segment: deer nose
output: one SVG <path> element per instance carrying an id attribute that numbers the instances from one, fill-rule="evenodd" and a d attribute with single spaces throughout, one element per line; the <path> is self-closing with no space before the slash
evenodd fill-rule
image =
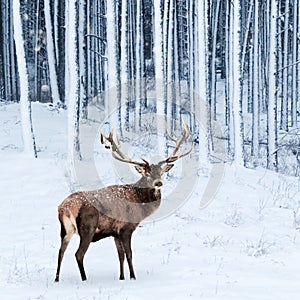
<path id="1" fill-rule="evenodd" d="M 161 180 L 155 180 L 154 182 L 154 186 L 159 188 L 160 187 L 163 185 Z"/>

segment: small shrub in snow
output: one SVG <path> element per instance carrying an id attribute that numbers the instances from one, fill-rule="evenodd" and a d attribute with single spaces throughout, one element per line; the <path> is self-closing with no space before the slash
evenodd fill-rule
<path id="1" fill-rule="evenodd" d="M 234 227 L 238 227 L 241 223 L 241 213 L 238 211 L 236 203 L 234 206 L 233 204 L 231 211 L 229 213 L 228 212 L 224 221 L 225 224 Z"/>
<path id="2" fill-rule="evenodd" d="M 213 248 L 219 246 L 223 247 L 224 245 L 224 244 L 223 240 L 221 236 L 216 236 L 210 237 L 208 236 L 204 239 L 203 244 L 207 247 Z"/>
<path id="3" fill-rule="evenodd" d="M 262 221 L 264 216 L 263 213 L 266 207 L 269 200 L 269 199 L 264 197 L 260 197 L 259 200 L 258 205 L 258 209 L 259 221 Z"/>
<path id="4" fill-rule="evenodd" d="M 274 196 L 274 205 L 279 207 L 282 208 L 289 209 L 295 207 L 295 201 L 297 201 L 298 188 L 299 187 L 295 186 L 294 182 L 289 182 L 288 180 L 284 179 L 279 182 L 279 184 L 273 185 L 272 189 L 272 193 Z"/>
<path id="5" fill-rule="evenodd" d="M 300 230 L 300 211 L 299 206 L 295 211 L 295 208 L 293 212 L 294 220 L 293 224 L 296 230 Z"/>
<path id="6" fill-rule="evenodd" d="M 247 241 L 245 247 L 245 252 L 246 252 L 248 256 L 258 257 L 263 256 L 268 254 L 269 252 L 270 247 L 274 245 L 274 243 L 271 243 L 265 240 L 263 234 L 258 241 Z"/>

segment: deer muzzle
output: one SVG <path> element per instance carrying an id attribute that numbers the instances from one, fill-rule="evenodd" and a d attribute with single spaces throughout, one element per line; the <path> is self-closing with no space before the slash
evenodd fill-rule
<path id="1" fill-rule="evenodd" d="M 163 185 L 161 180 L 155 180 L 153 183 L 155 188 L 161 188 L 162 186 Z"/>

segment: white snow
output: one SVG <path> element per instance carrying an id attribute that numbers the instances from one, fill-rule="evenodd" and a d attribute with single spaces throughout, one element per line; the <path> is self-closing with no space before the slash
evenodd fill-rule
<path id="1" fill-rule="evenodd" d="M 299 299 L 300 287 L 300 204 L 299 179 L 281 175 L 261 169 L 253 170 L 227 165 L 221 185 L 214 200 L 207 208 L 200 210 L 199 205 L 208 175 L 203 170 L 199 178 L 199 185 L 187 203 L 172 215 L 160 221 L 143 223 L 134 234 L 133 241 L 134 263 L 137 281 L 130 281 L 126 264 L 126 281 L 118 281 L 118 260 L 113 241 L 109 238 L 91 245 L 85 258 L 85 266 L 88 278 L 86 282 L 81 281 L 74 255 L 79 239 L 74 238 L 66 252 L 62 266 L 60 283 L 54 283 L 60 239 L 57 206 L 70 192 L 67 162 L 67 113 L 62 110 L 53 110 L 47 105 L 33 103 L 33 121 L 35 125 L 39 157 L 35 159 L 22 152 L 22 144 L 19 105 L 0 105 L 0 195 L 0 299 L 223 299 Z M 165 186 L 161 193 L 166 195 L 173 184 L 165 178 Z"/>

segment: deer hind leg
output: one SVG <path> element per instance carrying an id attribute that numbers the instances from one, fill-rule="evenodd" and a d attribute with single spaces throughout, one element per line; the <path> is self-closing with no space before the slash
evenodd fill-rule
<path id="1" fill-rule="evenodd" d="M 123 280 L 125 279 L 124 274 L 124 261 L 125 255 L 123 246 L 120 240 L 120 239 L 115 237 L 115 243 L 118 253 L 120 268 L 120 275 L 119 280 Z"/>
<path id="2" fill-rule="evenodd" d="M 85 237 L 83 238 L 81 238 L 79 247 L 75 255 L 79 269 L 81 276 L 82 281 L 84 281 L 87 279 L 86 274 L 84 268 L 83 262 L 84 256 L 90 244 L 91 240 L 90 238 L 89 240 Z"/>
<path id="3" fill-rule="evenodd" d="M 61 245 L 58 256 L 58 263 L 56 275 L 55 280 L 55 282 L 58 282 L 59 280 L 60 271 L 61 267 L 62 260 L 67 247 L 73 235 L 76 231 L 76 229 L 71 222 L 66 221 L 64 222 L 60 220 L 61 226 Z"/>
<path id="4" fill-rule="evenodd" d="M 132 233 L 123 233 L 125 234 L 121 235 L 121 240 L 126 256 L 127 262 L 129 267 L 130 275 L 130 279 L 136 279 L 133 267 L 132 258 L 131 241 L 131 237 Z"/>
<path id="5" fill-rule="evenodd" d="M 84 225 L 86 226 L 83 226 L 79 229 L 80 241 L 79 247 L 75 255 L 79 269 L 81 276 L 83 282 L 87 279 L 86 274 L 84 268 L 83 262 L 86 251 L 87 251 L 92 240 L 96 229 L 94 226 Z"/>

